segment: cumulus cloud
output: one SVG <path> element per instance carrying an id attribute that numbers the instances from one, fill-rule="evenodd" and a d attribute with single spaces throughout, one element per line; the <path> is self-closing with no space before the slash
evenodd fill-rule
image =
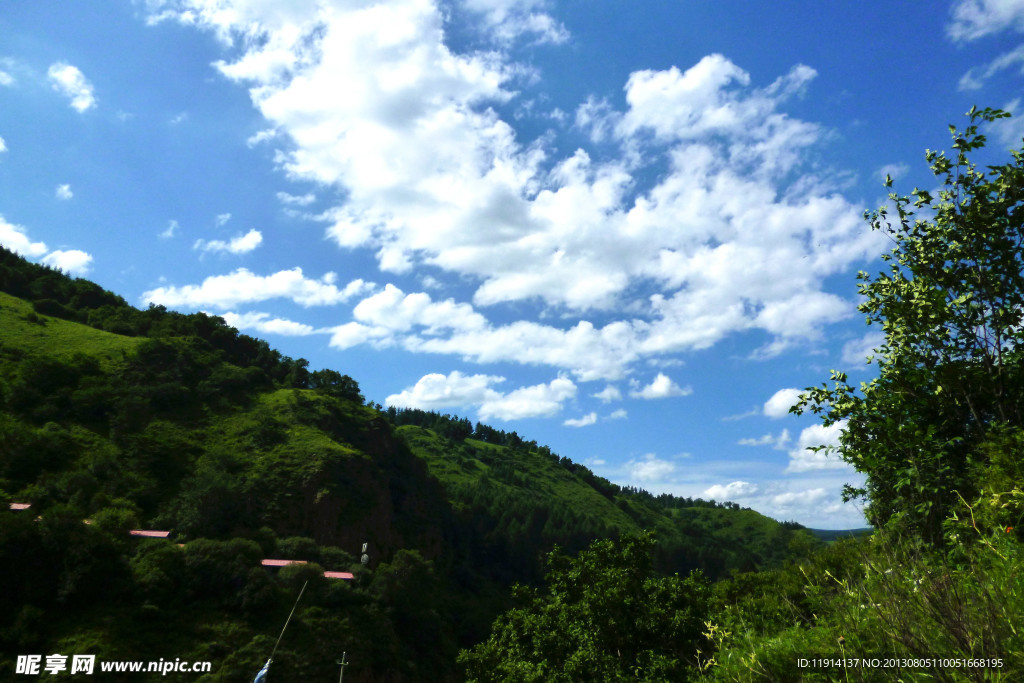
<path id="1" fill-rule="evenodd" d="M 74 195 L 71 189 L 69 184 L 62 184 L 57 186 L 55 193 L 56 198 L 60 200 L 68 200 L 72 199 Z"/>
<path id="2" fill-rule="evenodd" d="M 199 285 L 161 287 L 145 292 L 142 297 L 144 302 L 176 307 L 200 308 L 209 307 L 224 309 L 231 308 L 243 303 L 252 303 L 277 298 L 285 298 L 305 307 L 331 305 L 342 303 L 373 288 L 372 284 L 359 279 L 352 281 L 342 289 L 335 285 L 337 274 L 329 273 L 319 280 L 309 279 L 304 276 L 301 268 L 297 267 L 265 276 L 257 275 L 242 267 L 229 274 L 208 277 Z"/>
<path id="3" fill-rule="evenodd" d="M 600 330 L 584 320 L 567 329 L 526 321 L 518 321 L 505 325 L 494 325 L 470 304 L 457 302 L 452 298 L 435 302 L 428 293 L 416 292 L 407 294 L 389 283 L 383 290 L 359 302 L 353 309 L 354 320 L 338 327 L 330 345 L 340 348 L 366 343 L 387 346 L 399 345 L 411 351 L 458 355 L 467 360 L 482 363 L 509 361 L 533 365 L 545 365 L 568 370 L 582 380 L 621 377 L 629 363 L 638 356 L 636 335 L 639 329 L 624 323 L 612 323 Z"/>
<path id="4" fill-rule="evenodd" d="M 389 406 L 410 407 L 431 410 L 459 407 L 476 407 L 482 420 L 494 418 L 505 421 L 530 417 L 544 417 L 553 415 L 561 409 L 563 403 L 575 395 L 577 387 L 567 378 L 557 378 L 550 383 L 518 388 L 507 393 L 500 392 L 492 386 L 504 382 L 504 377 L 479 374 L 467 375 L 454 371 L 446 375 L 434 373 L 423 376 L 415 385 L 385 399 L 385 404 Z"/>
<path id="5" fill-rule="evenodd" d="M 228 324 L 240 330 L 252 330 L 261 334 L 273 334 L 285 336 L 306 336 L 316 333 L 316 329 L 309 325 L 281 318 L 276 318 L 267 313 L 261 312 L 252 312 L 239 314 L 232 312 L 227 312 L 221 315 Z"/>
<path id="6" fill-rule="evenodd" d="M 215 219 L 216 226 L 222 226 L 229 222 L 232 216 L 232 213 L 225 212 L 227 213 L 218 214 Z"/>
<path id="7" fill-rule="evenodd" d="M 0 245 L 27 258 L 38 258 L 43 263 L 72 275 L 81 276 L 88 274 L 90 270 L 93 257 L 89 254 L 80 250 L 59 250 L 49 251 L 45 243 L 32 241 L 28 236 L 24 227 L 7 222 L 0 214 Z"/>
<path id="8" fill-rule="evenodd" d="M 725 485 L 714 485 L 706 489 L 703 494 L 704 498 L 720 501 L 730 501 L 740 498 L 744 498 L 757 494 L 760 490 L 756 484 L 744 481 L 734 481 Z"/>
<path id="9" fill-rule="evenodd" d="M 32 242 L 27 235 L 24 227 L 9 223 L 0 214 L 0 245 L 25 257 L 40 257 L 48 251 L 44 242 Z"/>
<path id="10" fill-rule="evenodd" d="M 1009 29 L 1017 31 L 1024 31 L 1024 0 L 959 0 L 952 6 L 952 20 L 946 29 L 950 37 L 958 41 L 971 41 L 987 35 Z"/>
<path id="11" fill-rule="evenodd" d="M 796 447 L 789 452 L 789 463 L 785 471 L 789 473 L 797 473 L 815 470 L 824 470 L 835 469 L 852 471 L 852 468 L 835 453 L 828 450 L 839 445 L 839 440 L 846 424 L 844 420 L 829 426 L 813 425 L 803 429 L 798 439 Z M 811 449 L 820 446 L 827 446 L 825 450 L 815 451 Z"/>
<path id="12" fill-rule="evenodd" d="M 629 395 L 635 398 L 652 399 L 664 398 L 676 396 L 685 396 L 693 393 L 690 387 L 683 388 L 678 385 L 665 374 L 659 373 L 651 383 L 638 390 L 631 391 Z"/>
<path id="13" fill-rule="evenodd" d="M 406 389 L 399 393 L 390 395 L 385 400 L 385 404 L 391 406 L 429 410 L 439 410 L 456 407 L 477 406 L 500 394 L 491 385 L 506 381 L 504 377 L 483 374 L 465 375 L 458 371 L 453 371 L 447 375 L 436 373 L 427 374 L 420 378 L 414 386 Z"/>
<path id="14" fill-rule="evenodd" d="M 632 459 L 626 464 L 630 477 L 641 482 L 655 482 L 667 479 L 676 472 L 676 465 L 670 461 L 658 458 L 655 454 L 649 453 L 638 459 Z"/>
<path id="15" fill-rule="evenodd" d="M 576 396 L 577 386 L 568 378 L 560 377 L 548 383 L 519 388 L 507 394 L 489 398 L 480 406 L 479 413 L 483 420 L 494 418 L 507 421 L 533 417 L 549 417 L 559 412 L 564 402 Z"/>
<path id="16" fill-rule="evenodd" d="M 403 273 L 424 264 L 479 282 L 471 302 L 479 307 L 524 300 L 581 313 L 594 310 L 638 316 L 614 320 L 599 330 L 584 319 L 572 334 L 624 354 L 604 362 L 559 366 L 592 377 L 622 377 L 635 359 L 709 347 L 736 331 L 761 330 L 774 339 L 766 354 L 818 337 L 823 326 L 851 315 L 853 303 L 824 291 L 825 278 L 881 251 L 879 235 L 862 229 L 860 213 L 804 162 L 823 134 L 818 126 L 784 114 L 785 102 L 810 87 L 815 71 L 801 64 L 762 88 L 740 66 L 719 55 L 710 55 L 689 68 L 637 71 L 625 82 L 626 107 L 593 106 L 584 125 L 623 151 L 618 158 L 597 158 L 581 148 L 564 157 L 548 139 L 522 140 L 496 110 L 516 97 L 517 82 L 529 72 L 500 51 L 455 53 L 445 42 L 445 12 L 470 12 L 490 40 L 502 41 L 502 34 L 555 39 L 540 0 L 468 0 L 443 7 L 428 0 L 398 0 L 385 4 L 354 4 L 179 0 L 150 4 L 154 19 L 174 19 L 207 29 L 238 49 L 216 67 L 227 77 L 249 87 L 253 102 L 279 136 L 290 141 L 278 158 L 291 177 L 340 190 L 341 199 L 326 211 L 328 237 L 343 249 L 372 249 L 382 270 Z M 531 328 L 525 323 L 430 340 L 431 350 L 483 359 L 481 333 L 494 343 Z M 348 327 L 346 337 L 400 343 L 394 336 L 360 322 L 363 328 Z M 545 347 L 536 361 L 554 361 L 557 352 Z M 564 338 L 568 331 L 543 328 L 548 339 Z"/>
<path id="17" fill-rule="evenodd" d="M 6 143 L 2 137 L 0 137 L 0 153 L 6 152 L 8 149 L 6 145 Z"/>
<path id="18" fill-rule="evenodd" d="M 763 414 L 769 417 L 777 419 L 787 416 L 791 407 L 796 404 L 802 391 L 795 388 L 785 388 L 777 391 L 772 397 L 767 400 L 763 406 Z"/>
<path id="19" fill-rule="evenodd" d="M 610 420 L 626 419 L 628 416 L 628 412 L 624 409 L 617 409 L 608 415 L 605 419 Z"/>
<path id="20" fill-rule="evenodd" d="M 599 392 L 592 394 L 592 396 L 606 403 L 622 399 L 622 393 L 615 385 L 607 385 L 604 389 Z"/>
<path id="21" fill-rule="evenodd" d="M 89 273 L 93 259 L 92 255 L 80 250 L 54 250 L 41 259 L 43 263 L 72 275 L 83 276 Z"/>
<path id="22" fill-rule="evenodd" d="M 563 426 L 576 427 L 582 427 L 592 425 L 597 422 L 598 417 L 596 412 L 591 412 L 581 417 L 574 419 L 568 419 L 563 422 Z"/>
<path id="23" fill-rule="evenodd" d="M 7 71 L 0 70 L 0 86 L 12 86 L 15 82 L 13 77 Z"/>
<path id="24" fill-rule="evenodd" d="M 48 68 L 48 77 L 52 87 L 70 100 L 70 106 L 79 112 L 83 112 L 96 106 L 96 99 L 93 92 L 93 86 L 78 68 L 64 62 L 56 62 Z"/>
<path id="25" fill-rule="evenodd" d="M 263 239 L 261 232 L 252 228 L 248 233 L 236 237 L 228 241 L 218 240 L 212 240 L 208 241 L 200 239 L 194 243 L 193 249 L 205 252 L 224 252 L 234 254 L 241 254 L 248 253 L 254 250 L 262 243 Z M 231 214 L 226 214 L 229 219 Z"/>
<path id="26" fill-rule="evenodd" d="M 507 44 L 522 36 L 533 36 L 534 42 L 545 43 L 562 43 L 569 39 L 569 33 L 562 24 L 543 11 L 547 2 L 543 0 L 461 0 L 462 5 L 469 10 L 480 15 L 487 31 L 499 43 Z"/>

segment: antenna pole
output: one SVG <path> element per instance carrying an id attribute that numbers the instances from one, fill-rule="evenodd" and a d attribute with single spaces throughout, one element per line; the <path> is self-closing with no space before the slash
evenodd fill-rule
<path id="1" fill-rule="evenodd" d="M 308 583 L 307 579 L 300 591 L 299 595 L 295 602 L 292 609 L 278 638 L 271 655 L 272 660 L 275 653 L 287 627 L 288 626 L 293 615 Z"/>
<path id="2" fill-rule="evenodd" d="M 349 664 L 346 659 L 346 652 L 343 652 L 342 659 L 336 662 L 340 665 L 339 680 L 338 678 L 339 683 L 343 682 L 344 667 Z"/>

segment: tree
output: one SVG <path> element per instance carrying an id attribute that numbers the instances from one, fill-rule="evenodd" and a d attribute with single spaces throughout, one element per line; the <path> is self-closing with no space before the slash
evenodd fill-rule
<path id="1" fill-rule="evenodd" d="M 882 257 L 889 269 L 873 277 L 860 272 L 861 311 L 885 333 L 884 343 L 874 352 L 880 376 L 857 389 L 850 385 L 845 374 L 833 371 L 831 384 L 808 388 L 793 411 L 823 413 L 825 425 L 845 424 L 837 452 L 867 477 L 865 489 L 847 489 L 845 497 L 867 496 L 869 518 L 876 526 L 905 524 L 933 543 L 942 543 L 942 524 L 959 501 L 977 494 L 977 470 L 986 466 L 983 444 L 995 430 L 1021 426 L 1024 375 L 1024 150 L 1011 151 L 1012 162 L 980 170 L 968 157 L 987 143 L 978 125 L 1010 116 L 1001 110 L 971 108 L 970 125 L 961 131 L 950 125 L 955 156 L 928 150 L 925 158 L 943 186 L 937 195 L 916 188 L 909 197 L 890 193 L 891 207 L 864 214 L 873 229 L 886 233 L 894 247 Z"/>
<path id="2" fill-rule="evenodd" d="M 321 391 L 335 397 L 361 403 L 365 400 L 360 391 L 358 383 L 349 376 L 330 369 L 322 369 L 309 374 L 309 384 L 310 388 Z"/>
<path id="3" fill-rule="evenodd" d="M 711 588 L 697 571 L 686 578 L 657 576 L 652 569 L 651 551 L 655 542 L 649 534 L 615 543 L 609 540 L 598 540 L 574 559 L 560 555 L 557 549 L 548 555 L 547 591 L 517 586 L 514 592 L 518 606 L 496 619 L 489 640 L 461 653 L 458 661 L 465 666 L 470 681 L 549 682 L 590 681 L 685 681 L 700 648 L 709 649 L 703 634 Z"/>

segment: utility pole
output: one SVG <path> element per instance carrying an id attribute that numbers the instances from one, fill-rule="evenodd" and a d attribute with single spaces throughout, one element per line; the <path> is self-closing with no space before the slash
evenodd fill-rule
<path id="1" fill-rule="evenodd" d="M 340 665 L 339 679 L 339 683 L 342 683 L 343 679 L 344 667 L 349 664 L 346 659 L 346 652 L 343 652 L 342 659 L 335 662 Z"/>

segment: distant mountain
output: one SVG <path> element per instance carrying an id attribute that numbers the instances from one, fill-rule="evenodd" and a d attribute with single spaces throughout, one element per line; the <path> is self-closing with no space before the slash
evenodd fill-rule
<path id="1" fill-rule="evenodd" d="M 210 316 L 131 307 L 114 293 L 0 250 L 0 563 L 6 587 L 0 594 L 0 653 L 0 672 L 12 667 L 17 653 L 95 653 L 99 659 L 185 659 L 213 662 L 212 680 L 241 680 L 262 666 L 299 587 L 309 580 L 302 607 L 275 657 L 278 680 L 333 677 L 340 651 L 348 652 L 347 680 L 456 680 L 456 650 L 484 639 L 494 616 L 508 607 L 511 583 L 539 581 L 542 556 L 555 545 L 575 553 L 594 539 L 657 532 L 656 566 L 668 573 L 700 568 L 710 577 L 778 565 L 821 544 L 796 523 L 781 524 L 748 509 L 621 488 L 530 440 L 455 416 L 366 405 L 355 379 L 334 370 L 309 371 L 307 361 L 288 357 Z M 131 529 L 167 530 L 171 539 L 136 539 Z M 267 558 L 298 560 L 278 570 L 260 565 Z M 353 574 L 351 581 L 324 578 L 324 570 Z M 367 543 L 367 566 L 358 560 Z"/>
<path id="2" fill-rule="evenodd" d="M 812 534 L 821 541 L 830 542 L 843 538 L 848 538 L 866 536 L 873 534 L 875 530 L 873 527 L 865 527 L 856 529 L 838 530 L 806 529 Z"/>

